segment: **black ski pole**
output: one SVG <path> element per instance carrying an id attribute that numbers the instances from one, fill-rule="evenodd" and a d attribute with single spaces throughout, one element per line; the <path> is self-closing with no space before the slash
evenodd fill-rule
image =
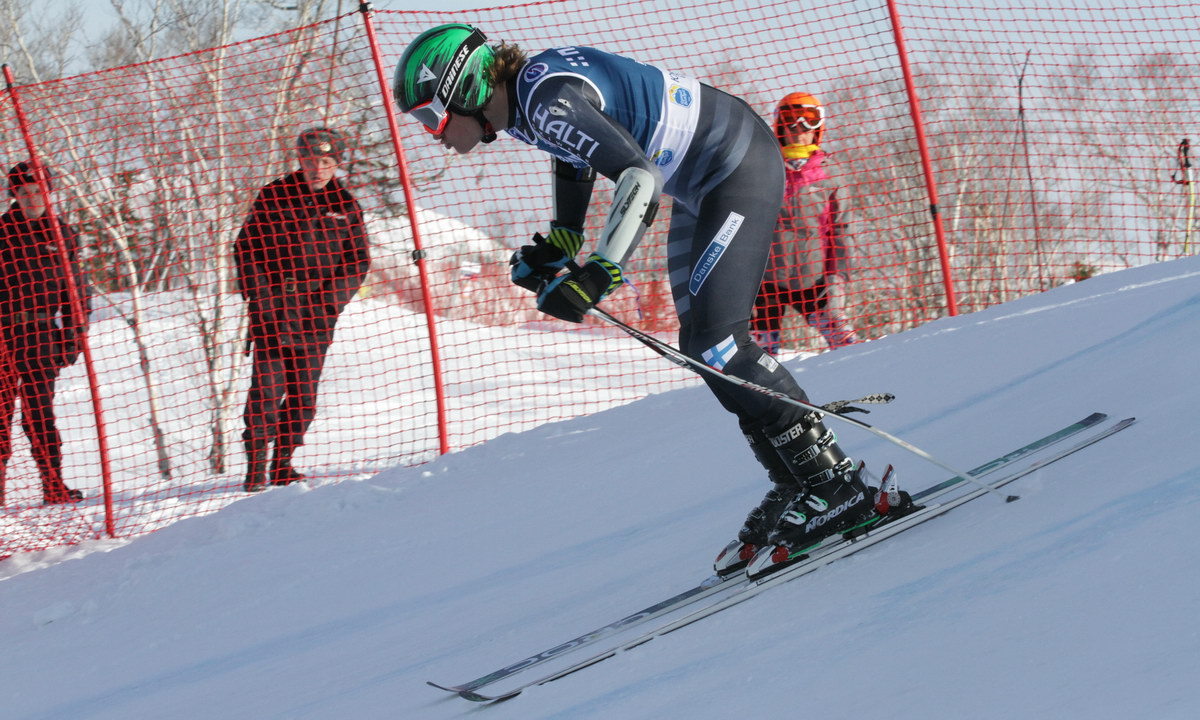
<path id="1" fill-rule="evenodd" d="M 864 429 L 891 443 L 932 463 L 977 486 L 1011 502 L 1020 498 L 1016 495 L 1007 495 L 979 480 L 969 473 L 958 469 L 942 461 L 920 448 L 881 429 L 852 417 L 817 406 L 789 395 L 722 372 L 693 359 L 674 347 L 623 322 L 598 307 L 594 307 L 588 313 L 620 329 L 668 360 L 700 375 L 709 375 L 744 388 L 794 405 L 807 410 L 836 417 L 843 421 Z"/>

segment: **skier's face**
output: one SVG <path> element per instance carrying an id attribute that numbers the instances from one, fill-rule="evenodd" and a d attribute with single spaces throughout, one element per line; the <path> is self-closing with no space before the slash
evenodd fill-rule
<path id="1" fill-rule="evenodd" d="M 483 136 L 482 126 L 473 118 L 450 112 L 449 120 L 441 133 L 435 136 L 446 148 L 454 150 L 460 154 L 465 154 L 471 151 L 481 140 Z"/>
<path id="2" fill-rule="evenodd" d="M 796 145 L 809 145 L 814 144 L 816 130 L 808 130 L 794 126 L 785 126 L 783 136 L 783 146 Z"/>
<path id="3" fill-rule="evenodd" d="M 801 145 L 811 145 L 816 143 L 816 138 L 825 121 L 825 112 L 823 107 L 817 104 L 787 105 L 779 109 L 776 118 L 776 129 L 780 134 L 779 139 L 782 146 Z"/>

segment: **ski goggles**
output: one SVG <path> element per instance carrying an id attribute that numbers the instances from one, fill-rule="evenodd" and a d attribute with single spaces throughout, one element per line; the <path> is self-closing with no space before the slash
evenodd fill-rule
<path id="1" fill-rule="evenodd" d="M 450 117 L 449 112 L 440 99 L 434 98 L 411 109 L 408 113 L 422 123 L 426 130 L 434 135 L 441 135 L 444 131 Z"/>
<path id="2" fill-rule="evenodd" d="M 804 130 L 815 131 L 823 126 L 825 118 L 824 107 L 817 105 L 790 105 L 780 109 L 779 118 L 781 125 L 791 130 Z"/>
<path id="3" fill-rule="evenodd" d="M 452 59 L 443 70 L 432 99 L 414 107 L 407 112 L 422 123 L 429 132 L 435 135 L 442 135 L 449 120 L 451 109 L 455 109 L 452 101 L 455 89 L 459 83 L 460 77 L 470 58 L 486 41 L 486 36 L 475 28 L 453 53 Z"/>

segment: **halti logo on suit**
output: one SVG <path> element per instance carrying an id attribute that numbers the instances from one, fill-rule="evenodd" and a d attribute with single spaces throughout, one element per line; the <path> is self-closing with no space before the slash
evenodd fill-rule
<path id="1" fill-rule="evenodd" d="M 689 288 L 691 294 L 696 295 L 705 281 L 716 265 L 743 222 L 745 217 L 737 213 L 731 212 L 720 230 L 708 246 L 692 275 Z"/>
<path id="2" fill-rule="evenodd" d="M 582 158 L 590 158 L 599 143 L 594 138 L 582 132 L 567 121 L 552 119 L 549 109 L 544 105 L 539 105 L 533 110 L 532 119 L 538 131 L 545 138 L 557 141 L 557 145 L 569 151 L 573 151 Z"/>

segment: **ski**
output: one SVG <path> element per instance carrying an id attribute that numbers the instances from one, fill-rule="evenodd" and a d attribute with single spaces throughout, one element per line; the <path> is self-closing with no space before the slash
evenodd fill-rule
<path id="1" fill-rule="evenodd" d="M 572 651 L 594 643 L 628 628 L 643 623 L 712 595 L 733 584 L 739 579 L 736 575 L 723 578 L 712 575 L 700 583 L 674 596 L 631 614 L 621 619 L 553 647 L 464 684 L 460 685 L 443 685 L 427 680 L 428 685 L 446 691 L 461 694 L 473 691 Z"/>
<path id="2" fill-rule="evenodd" d="M 969 472 L 973 477 L 979 478 L 1010 465 L 1016 461 L 1064 440 L 1103 421 L 1108 417 L 1106 413 L 1096 412 L 1057 431 L 987 462 Z M 911 500 L 915 504 L 936 499 L 964 482 L 963 478 L 955 475 L 945 480 L 911 495 Z M 736 542 L 731 542 L 718 558 L 718 563 L 727 553 L 732 552 Z M 835 538 L 827 538 L 823 543 L 810 551 L 829 545 Z M 730 565 L 733 570 L 746 567 L 747 562 Z M 730 571 L 718 569 L 718 575 L 723 576 Z"/>
<path id="3" fill-rule="evenodd" d="M 487 695 L 471 690 L 459 691 L 459 696 L 471 701 L 487 703 L 510 699 L 527 689 L 559 679 L 662 636 L 670 633 L 753 598 L 769 588 L 808 574 L 841 558 L 854 554 L 984 495 L 992 490 L 979 488 L 942 503 L 927 505 L 922 509 L 880 527 L 851 541 L 838 542 L 827 548 L 821 547 L 807 559 L 754 581 L 743 580 L 736 585 L 737 589 L 727 596 L 694 611 L 592 655 L 565 668 L 523 683 L 503 693 Z M 1136 418 L 1127 418 L 1080 439 L 1076 442 L 1022 469 L 1012 472 L 989 484 L 990 489 L 1000 488 L 1025 477 L 1131 426 Z M 935 492 L 940 495 L 949 487 Z"/>
<path id="4" fill-rule="evenodd" d="M 444 685 L 428 681 L 427 685 L 463 696 L 468 693 L 624 631 L 715 595 L 746 586 L 749 582 L 744 573 L 734 573 L 725 576 L 711 575 L 696 585 L 677 594 L 594 630 L 460 685 Z M 1098 424 L 1107 418 L 1107 414 L 1097 412 L 987 462 L 971 471 L 972 476 L 980 477 L 994 472 L 1034 453 L 1049 447 Z M 927 501 L 940 496 L 961 484 L 963 479 L 955 476 L 912 495 L 914 501 Z M 828 552 L 834 543 L 832 538 L 809 554 Z"/>

